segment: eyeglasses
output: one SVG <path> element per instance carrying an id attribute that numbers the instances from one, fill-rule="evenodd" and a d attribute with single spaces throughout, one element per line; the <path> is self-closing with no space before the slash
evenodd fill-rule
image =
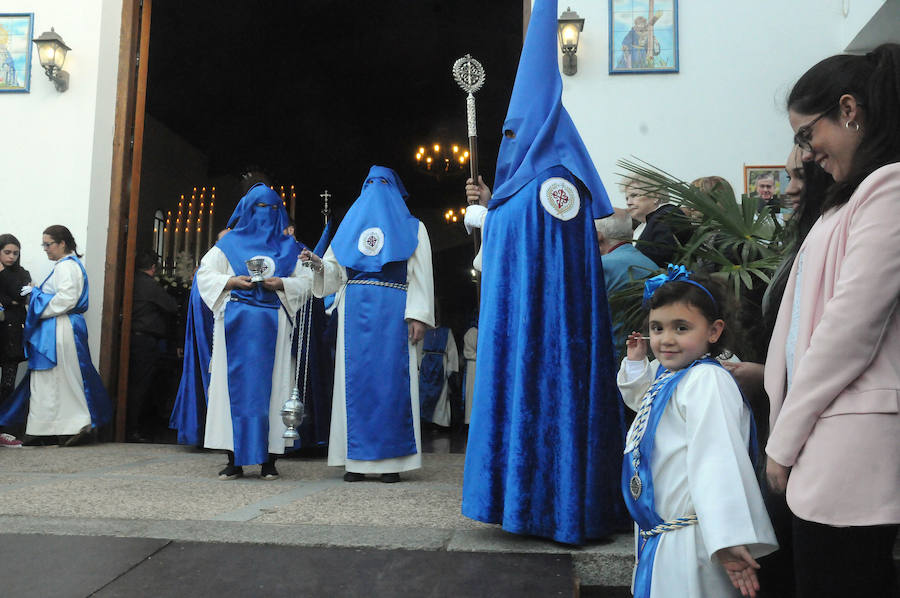
<path id="1" fill-rule="evenodd" d="M 800 127 L 797 131 L 794 137 L 794 142 L 802 151 L 811 152 L 813 151 L 811 144 L 812 138 L 812 129 L 818 121 L 829 114 L 831 110 L 824 112 L 808 123 Z"/>
<path id="2" fill-rule="evenodd" d="M 54 241 L 49 243 L 43 242 L 41 244 L 42 248 L 46 249 L 50 247 L 52 245 L 58 244 L 59 242 Z"/>

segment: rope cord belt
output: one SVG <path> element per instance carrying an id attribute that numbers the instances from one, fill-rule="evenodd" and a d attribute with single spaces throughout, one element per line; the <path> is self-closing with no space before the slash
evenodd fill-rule
<path id="1" fill-rule="evenodd" d="M 698 524 L 698 519 L 696 515 L 690 515 L 671 520 L 658 525 L 647 531 L 640 531 L 640 536 L 645 539 L 667 532 Z"/>
<path id="2" fill-rule="evenodd" d="M 354 279 L 348 281 L 347 284 L 356 284 L 377 286 L 381 286 L 406 291 L 407 291 L 409 284 L 388 282 L 364 279 Z"/>

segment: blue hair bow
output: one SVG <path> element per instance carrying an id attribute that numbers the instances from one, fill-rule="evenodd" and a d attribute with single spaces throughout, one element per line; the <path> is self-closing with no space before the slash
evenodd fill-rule
<path id="1" fill-rule="evenodd" d="M 650 300 L 658 288 L 664 284 L 670 282 L 683 282 L 694 285 L 702 290 L 711 300 L 716 309 L 718 310 L 718 306 L 716 301 L 712 294 L 702 285 L 695 281 L 690 279 L 692 272 L 687 270 L 684 265 L 677 265 L 669 264 L 667 273 L 658 275 L 650 278 L 645 282 L 642 305 L 646 309 Z"/>

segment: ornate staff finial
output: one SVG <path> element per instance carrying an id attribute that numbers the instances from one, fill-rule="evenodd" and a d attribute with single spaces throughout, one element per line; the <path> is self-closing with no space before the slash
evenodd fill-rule
<path id="1" fill-rule="evenodd" d="M 479 90 L 484 84 L 486 77 L 485 70 L 479 61 L 467 54 L 455 62 L 452 68 L 452 73 L 454 78 L 460 87 L 468 94 L 467 99 L 467 113 L 468 135 L 471 139 L 477 136 L 477 131 L 475 111 L 475 99 L 473 94 Z"/>

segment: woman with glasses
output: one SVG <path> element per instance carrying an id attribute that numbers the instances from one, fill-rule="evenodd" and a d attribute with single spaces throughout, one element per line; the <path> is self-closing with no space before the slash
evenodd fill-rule
<path id="1" fill-rule="evenodd" d="M 25 445 L 44 445 L 57 441 L 70 447 L 88 439 L 93 429 L 109 421 L 112 414 L 112 405 L 90 357 L 86 324 L 82 314 L 88 309 L 88 286 L 87 275 L 71 233 L 65 226 L 53 225 L 44 230 L 41 246 L 53 264 L 53 270 L 39 286 L 22 289 L 30 298 L 24 331 L 24 342 L 28 360 L 28 373 L 11 398 L 0 410 L 0 425 L 19 423 L 27 416 Z"/>
<path id="2" fill-rule="evenodd" d="M 767 446 L 767 479 L 773 492 L 784 492 L 791 512 L 797 596 L 898 596 L 892 552 L 900 518 L 900 372 L 900 318 L 898 314 L 900 278 L 900 44 L 886 44 L 863 56 L 839 55 L 821 61 L 800 78 L 788 97 L 789 117 L 803 161 L 817 163 L 835 179 L 823 202 L 822 214 L 799 249 L 787 281 L 766 359 L 765 387 L 770 400 L 770 434 Z"/>

